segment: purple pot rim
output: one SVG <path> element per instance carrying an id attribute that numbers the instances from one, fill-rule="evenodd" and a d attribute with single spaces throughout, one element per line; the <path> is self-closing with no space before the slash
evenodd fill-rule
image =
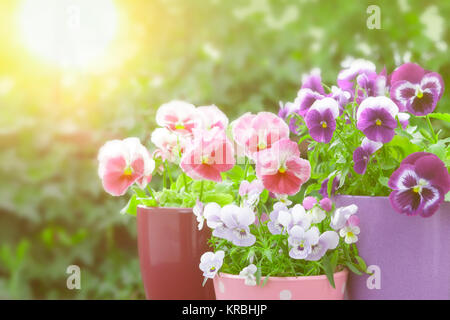
<path id="1" fill-rule="evenodd" d="M 268 280 L 283 281 L 304 281 L 321 280 L 325 280 L 329 281 L 326 275 L 318 275 L 316 276 L 309 276 L 287 277 L 274 277 L 270 276 Z M 220 278 L 228 279 L 233 280 L 235 279 L 244 280 L 238 276 L 240 275 L 234 275 L 226 273 L 220 272 L 219 273 L 218 278 Z M 348 270 L 349 269 L 345 268 L 342 270 L 334 273 L 334 278 L 339 278 L 346 277 L 348 274 Z M 265 276 L 261 276 L 261 278 L 265 278 Z"/>
<path id="2" fill-rule="evenodd" d="M 138 212 L 145 214 L 151 214 L 157 211 L 160 212 L 162 211 L 165 214 L 192 214 L 193 212 L 193 208 L 170 207 L 153 207 L 142 205 L 138 205 L 137 208 L 142 210 L 138 210 Z"/>
<path id="3" fill-rule="evenodd" d="M 372 199 L 389 200 L 389 197 L 387 196 L 371 196 L 353 195 L 337 194 L 333 197 L 338 198 L 348 198 L 365 199 Z"/>

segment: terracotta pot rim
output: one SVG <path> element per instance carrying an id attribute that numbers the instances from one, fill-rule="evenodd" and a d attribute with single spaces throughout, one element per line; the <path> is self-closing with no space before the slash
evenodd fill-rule
<path id="1" fill-rule="evenodd" d="M 268 280 L 285 281 L 301 281 L 322 280 L 328 280 L 326 275 L 318 275 L 316 276 L 309 276 L 287 277 L 274 277 L 270 276 Z M 219 272 L 218 278 L 233 279 L 235 279 L 244 280 L 241 278 L 237 275 L 228 274 L 228 273 Z M 348 270 L 349 269 L 345 268 L 342 270 L 334 273 L 334 277 L 337 278 L 346 277 L 348 273 Z M 261 278 L 266 278 L 263 276 L 261 276 Z"/>
<path id="2" fill-rule="evenodd" d="M 147 213 L 151 213 L 155 211 L 161 212 L 162 211 L 166 214 L 176 213 L 181 214 L 188 214 L 193 212 L 193 208 L 170 207 L 153 207 L 142 205 L 138 205 L 137 207 L 146 210 L 140 212 Z"/>

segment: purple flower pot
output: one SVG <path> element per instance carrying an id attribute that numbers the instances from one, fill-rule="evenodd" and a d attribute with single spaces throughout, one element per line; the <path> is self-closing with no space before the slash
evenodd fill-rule
<path id="1" fill-rule="evenodd" d="M 199 232 L 196 219 L 191 208 L 164 208 L 139 206 L 137 212 L 138 249 L 140 261 L 141 274 L 147 299 L 156 300 L 211 300 L 215 299 L 212 280 L 202 287 L 203 277 L 199 265 L 201 255 L 207 251 L 211 251 L 207 243 L 210 233 L 210 229 L 205 227 Z"/>
<path id="2" fill-rule="evenodd" d="M 418 216 L 408 216 L 400 214 L 393 210 L 387 197 L 345 196 L 335 196 L 336 207 L 357 204 L 361 230 L 358 243 L 359 253 L 365 260 L 368 266 L 379 266 L 379 289 L 374 284 L 374 276 L 365 275 L 359 276 L 350 272 L 348 286 L 348 299 L 450 299 L 450 203 L 444 202 L 433 216 L 426 218 Z"/>

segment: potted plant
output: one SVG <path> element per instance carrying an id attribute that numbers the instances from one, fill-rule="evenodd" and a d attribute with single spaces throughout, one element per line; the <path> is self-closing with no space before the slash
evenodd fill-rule
<path id="1" fill-rule="evenodd" d="M 234 195 L 229 185 L 222 181 L 221 172 L 230 170 L 234 166 L 233 147 L 225 133 L 228 123 L 227 117 L 215 106 L 196 107 L 189 103 L 181 101 L 172 101 L 161 106 L 157 111 L 156 120 L 159 127 L 152 132 L 151 140 L 156 147 L 151 154 L 136 137 L 109 141 L 100 149 L 98 157 L 99 165 L 98 172 L 105 190 L 113 196 L 122 196 L 130 189 L 131 197 L 126 207 L 120 212 L 137 216 L 138 247 L 142 277 L 147 299 L 214 299 L 212 284 L 203 288 L 200 283 L 201 273 L 197 267 L 200 256 L 207 248 L 208 230 L 198 231 L 194 205 L 199 199 L 203 201 L 214 201 L 223 205 L 231 203 Z M 149 184 L 156 174 L 160 179 L 161 190 L 154 190 Z M 223 153 L 227 158 L 220 159 L 222 163 L 216 164 L 217 160 L 210 154 Z"/>
<path id="2" fill-rule="evenodd" d="M 357 207 L 352 205 L 336 209 L 329 198 L 323 198 L 319 203 L 315 197 L 306 197 L 303 202 L 292 205 L 302 186 L 310 178 L 310 163 L 301 158 L 297 143 L 289 139 L 288 126 L 273 114 L 261 111 L 257 115 L 246 113 L 232 124 L 232 136 L 243 158 L 243 167 L 238 165 L 224 174 L 236 191 L 236 199 L 234 203 L 222 206 L 214 202 L 204 203 L 198 213 L 200 221 L 213 231 L 209 242 L 212 248 L 201 256 L 199 267 L 205 277 L 203 284 L 213 277 L 216 299 L 343 299 L 347 277 L 348 269 L 359 274 L 366 269 L 364 260 L 359 257 L 355 243 L 359 235 L 358 219 L 356 215 Z"/>
<path id="3" fill-rule="evenodd" d="M 333 194 L 337 205 L 356 204 L 360 210 L 360 227 L 364 231 L 361 236 L 359 246 L 363 256 L 371 263 L 370 270 L 373 276 L 354 278 L 350 277 L 349 297 L 357 299 L 450 299 L 450 277 L 447 271 L 450 267 L 450 240 L 448 231 L 450 227 L 450 205 L 449 201 L 450 177 L 448 172 L 450 149 L 448 131 L 434 130 L 431 118 L 450 123 L 450 115 L 446 113 L 436 113 L 435 109 L 444 92 L 444 82 L 438 73 L 429 71 L 414 63 L 403 64 L 388 75 L 385 69 L 378 73 L 373 62 L 357 59 L 344 66 L 337 78 L 337 86 L 328 87 L 322 83 L 320 71 L 316 70 L 304 76 L 302 86 L 294 102 L 282 103 L 279 114 L 289 123 L 291 132 L 299 137 L 299 143 L 306 142 L 308 146 L 308 156 L 312 169 L 312 178 L 304 192 L 331 197 Z"/>

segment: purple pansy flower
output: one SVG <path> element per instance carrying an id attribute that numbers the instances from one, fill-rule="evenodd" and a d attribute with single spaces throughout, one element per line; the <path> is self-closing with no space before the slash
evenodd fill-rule
<path id="1" fill-rule="evenodd" d="M 386 143 L 392 140 L 395 134 L 394 130 L 397 125 L 396 117 L 398 113 L 398 107 L 392 100 L 384 96 L 380 96 L 378 97 L 370 97 L 365 99 L 360 105 L 357 111 L 357 127 L 371 140 Z"/>
<path id="2" fill-rule="evenodd" d="M 351 93 L 348 91 L 343 90 L 340 88 L 332 85 L 331 89 L 331 93 L 326 96 L 332 98 L 338 102 L 340 114 L 342 114 L 345 106 L 351 101 L 351 97 L 352 97 Z"/>
<path id="3" fill-rule="evenodd" d="M 321 73 L 321 69 L 315 68 L 308 74 L 303 75 L 302 80 L 302 89 L 309 89 L 322 95 L 326 95 L 324 89 L 322 85 Z"/>
<path id="4" fill-rule="evenodd" d="M 347 222 L 351 216 L 355 214 L 358 210 L 358 208 L 356 205 L 352 204 L 352 205 L 337 208 L 331 218 L 330 225 L 334 230 L 338 230 L 343 228 L 347 223 Z"/>
<path id="5" fill-rule="evenodd" d="M 356 100 L 359 105 L 365 98 L 370 97 L 384 96 L 386 92 L 387 82 L 387 76 L 385 67 L 379 75 L 373 71 L 368 71 L 361 74 L 357 76 L 356 81 L 358 85 L 359 89 L 357 93 Z"/>
<path id="6" fill-rule="evenodd" d="M 320 203 L 320 207 L 327 212 L 330 212 L 332 209 L 332 203 L 331 199 L 330 199 L 326 197 L 326 198 L 321 199 L 319 205 Z"/>
<path id="7" fill-rule="evenodd" d="M 212 234 L 213 236 L 229 240 L 229 233 L 222 219 L 221 212 L 222 209 L 219 204 L 214 202 L 210 202 L 205 205 L 203 213 L 205 219 L 209 228 L 213 229 Z"/>
<path id="8" fill-rule="evenodd" d="M 305 259 L 312 251 L 312 246 L 317 244 L 319 240 L 319 231 L 317 227 L 313 227 L 306 231 L 301 227 L 296 225 L 290 229 L 289 234 L 288 242 L 291 248 L 289 252 L 289 256 L 294 259 Z"/>
<path id="9" fill-rule="evenodd" d="M 367 139 L 369 138 L 364 138 L 362 142 L 360 147 L 356 148 L 353 154 L 354 165 L 354 169 L 356 173 L 360 174 L 364 174 L 367 168 L 371 155 L 381 148 L 383 144 L 381 142 L 377 142 Z"/>
<path id="10" fill-rule="evenodd" d="M 398 169 L 391 175 L 388 184 L 392 191 L 389 197 L 392 206 L 397 212 L 409 215 L 420 215 L 424 217 L 428 217 L 434 214 L 444 200 L 445 195 L 450 189 L 450 176 L 443 162 L 434 154 L 422 152 L 417 152 L 405 158 Z"/>
<path id="11" fill-rule="evenodd" d="M 303 117 L 305 117 L 305 116 L 313 104 L 318 100 L 325 98 L 325 96 L 308 88 L 304 88 L 300 89 L 294 102 L 296 109 L 295 109 L 297 113 Z"/>
<path id="12" fill-rule="evenodd" d="M 354 86 L 354 81 L 359 75 L 374 72 L 376 71 L 376 67 L 373 62 L 362 59 L 356 59 L 349 63 L 346 68 L 340 71 L 338 75 L 337 82 L 339 87 L 344 90 L 351 92 Z"/>
<path id="13" fill-rule="evenodd" d="M 325 231 L 324 233 L 320 235 L 318 242 L 314 245 L 312 245 L 310 254 L 304 259 L 306 260 L 313 261 L 317 261 L 323 257 L 327 250 L 331 250 L 336 248 L 339 242 L 339 235 L 334 231 Z"/>
<path id="14" fill-rule="evenodd" d="M 249 226 L 255 222 L 255 215 L 251 208 L 247 207 L 239 207 L 233 204 L 231 204 L 223 207 L 221 211 L 221 217 L 225 225 L 228 230 L 228 238 L 234 245 L 247 247 L 252 245 L 256 242 L 256 237 L 250 233 L 250 229 Z"/>
<path id="15" fill-rule="evenodd" d="M 389 93 L 402 112 L 406 110 L 415 115 L 419 116 L 423 116 L 432 112 L 435 108 L 437 103 L 442 97 L 444 90 L 444 85 L 442 77 L 438 73 L 425 70 L 417 64 L 411 63 L 406 63 L 396 69 L 391 76 L 391 81 L 392 85 Z"/>
<path id="16" fill-rule="evenodd" d="M 310 135 L 314 140 L 318 142 L 327 143 L 331 141 L 334 131 L 336 127 L 336 119 L 339 115 L 339 106 L 336 100 L 329 98 L 323 98 L 325 99 L 318 100 L 313 104 L 307 113 L 305 119 L 306 124 L 309 130 Z"/>
<path id="17" fill-rule="evenodd" d="M 328 191 L 327 193 L 329 177 L 322 182 L 319 192 L 323 197 L 328 197 Z M 333 181 L 332 183 L 331 194 L 329 195 L 334 195 L 339 186 L 340 182 L 340 177 L 338 176 L 336 176 Z"/>

